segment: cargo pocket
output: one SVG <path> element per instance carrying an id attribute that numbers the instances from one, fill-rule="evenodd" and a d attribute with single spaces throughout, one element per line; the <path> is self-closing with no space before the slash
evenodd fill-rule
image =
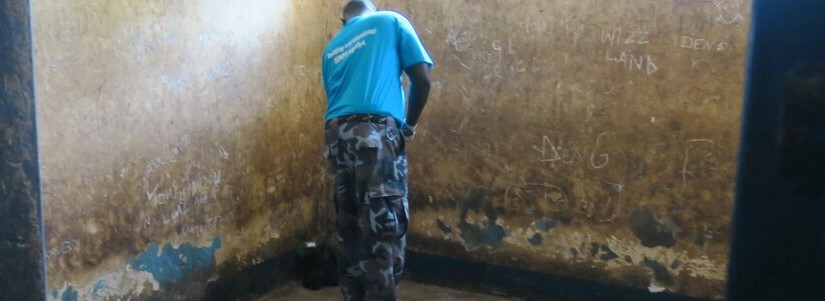
<path id="1" fill-rule="evenodd" d="M 406 197 L 392 196 L 391 197 L 371 198 L 366 208 L 370 211 L 363 217 L 367 218 L 367 225 L 369 225 L 369 230 L 375 234 L 379 240 L 392 240 L 401 238 L 406 234 L 408 226 L 408 213 Z"/>
<path id="2" fill-rule="evenodd" d="M 406 158 L 403 154 L 403 140 L 398 129 L 393 126 L 380 125 L 380 142 L 379 146 L 376 150 L 375 163 L 372 174 L 369 181 L 369 197 L 374 198 L 388 197 L 395 196 L 402 197 L 407 195 L 407 177 L 406 173 L 407 167 Z"/>

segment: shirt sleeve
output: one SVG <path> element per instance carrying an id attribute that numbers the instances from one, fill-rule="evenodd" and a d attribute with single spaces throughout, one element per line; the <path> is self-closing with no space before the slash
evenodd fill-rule
<path id="1" fill-rule="evenodd" d="M 400 43 L 399 48 L 402 68 L 405 69 L 413 65 L 424 62 L 433 67 L 433 62 L 412 25 L 408 19 L 400 15 L 397 16 L 397 21 L 400 38 Z"/>
<path id="2" fill-rule="evenodd" d="M 321 58 L 322 67 L 321 70 L 321 76 L 322 82 L 327 98 L 329 98 L 330 94 L 329 92 L 330 86 L 328 82 L 329 72 L 327 69 L 328 68 L 327 63 L 326 55 L 326 51 L 325 51 Z"/>

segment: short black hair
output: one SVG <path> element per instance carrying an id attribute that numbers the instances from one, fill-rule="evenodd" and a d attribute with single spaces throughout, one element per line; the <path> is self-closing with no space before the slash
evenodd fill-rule
<path id="1" fill-rule="evenodd" d="M 368 9 L 375 9 L 375 5 L 369 0 L 352 0 L 347 3 L 344 7 L 343 11 L 344 15 L 355 15 L 359 14 Z"/>

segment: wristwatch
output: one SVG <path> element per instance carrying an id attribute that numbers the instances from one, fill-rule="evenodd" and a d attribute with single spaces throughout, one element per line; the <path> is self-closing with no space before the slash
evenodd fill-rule
<path id="1" fill-rule="evenodd" d="M 407 124 L 405 124 L 402 128 L 401 133 L 405 141 L 412 141 L 415 135 L 416 126 Z"/>

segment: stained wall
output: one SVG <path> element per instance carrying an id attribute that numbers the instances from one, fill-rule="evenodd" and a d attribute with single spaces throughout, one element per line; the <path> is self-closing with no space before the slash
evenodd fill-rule
<path id="1" fill-rule="evenodd" d="M 412 19 L 438 66 L 433 70 L 434 88 L 410 152 L 412 224 L 410 247 L 418 251 L 543 272 L 561 276 L 711 299 L 723 299 L 731 219 L 750 3 L 746 0 L 685 1 L 597 0 L 577 1 L 385 1 L 378 5 L 403 12 Z"/>
<path id="2" fill-rule="evenodd" d="M 414 250 L 583 279 L 714 299 L 723 297 L 750 1 L 746 0 L 683 1 L 599 0 L 578 1 L 383 1 L 377 5 L 409 15 L 438 65 L 433 72 L 434 87 L 415 142 L 410 147 L 412 222 L 410 246 Z M 33 3 L 43 189 L 46 205 L 48 272 L 53 299 L 67 300 L 130 295 L 171 299 L 189 297 L 210 279 L 266 260 L 316 233 L 330 232 L 314 221 L 329 217 L 327 176 L 321 157 L 320 118 L 325 105 L 318 75 L 320 50 L 338 27 L 339 2 L 282 1 L 232 4 L 215 1 L 183 2 L 42 1 Z"/>
<path id="3" fill-rule="evenodd" d="M 321 199 L 325 199 L 327 179 L 321 155 L 323 92 L 319 88 L 319 54 L 327 37 L 324 22 L 309 22 L 313 12 L 329 5 L 320 1 L 143 1 L 33 1 L 36 85 L 46 223 L 46 246 L 50 300 L 200 300 L 207 283 L 275 257 L 320 232 L 314 218 Z"/>

